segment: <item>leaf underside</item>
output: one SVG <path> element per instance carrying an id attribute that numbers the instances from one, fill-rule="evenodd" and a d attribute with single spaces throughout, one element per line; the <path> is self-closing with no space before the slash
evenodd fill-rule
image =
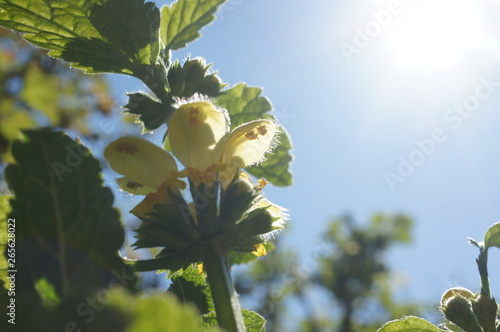
<path id="1" fill-rule="evenodd" d="M 23 33 L 23 38 L 37 46 L 50 50 L 49 55 L 70 62 L 75 67 L 91 73 L 106 72 L 133 75 L 142 79 L 147 75 L 151 74 L 159 55 L 159 34 L 160 12 L 152 2 L 144 3 L 144 0 L 131 0 L 127 1 L 113 0 L 57 0 L 0 0 L 0 25 Z"/>

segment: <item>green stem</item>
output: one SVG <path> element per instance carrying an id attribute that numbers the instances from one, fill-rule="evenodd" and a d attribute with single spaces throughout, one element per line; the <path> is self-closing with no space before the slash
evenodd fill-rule
<path id="1" fill-rule="evenodd" d="M 480 254 L 478 258 L 476 260 L 478 267 L 479 272 L 481 281 L 481 292 L 491 298 L 491 294 L 488 274 L 487 265 L 487 249 L 480 247 Z"/>
<path id="2" fill-rule="evenodd" d="M 246 331 L 238 299 L 233 284 L 230 273 L 226 255 L 216 248 L 212 242 L 207 242 L 203 248 L 203 261 L 215 308 L 217 320 L 220 326 L 228 332 L 241 332 Z"/>

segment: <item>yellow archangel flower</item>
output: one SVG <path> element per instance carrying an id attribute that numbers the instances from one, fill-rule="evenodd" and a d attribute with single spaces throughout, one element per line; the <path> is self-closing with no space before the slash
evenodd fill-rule
<path id="1" fill-rule="evenodd" d="M 113 142 L 105 149 L 104 154 L 113 170 L 125 176 L 117 180 L 121 189 L 135 195 L 147 195 L 145 199 L 130 212 L 139 215 L 149 212 L 156 203 L 170 203 L 169 191 L 177 192 L 186 185 L 177 178 L 188 176 L 197 187 L 202 183 L 209 184 L 219 180 L 225 189 L 242 167 L 260 162 L 273 146 L 278 129 L 275 123 L 269 120 L 255 120 L 236 127 L 232 132 L 228 133 L 228 119 L 226 111 L 215 108 L 208 100 L 182 104 L 174 113 L 169 123 L 169 139 L 173 155 L 187 168 L 179 173 L 175 160 L 167 151 L 144 139 L 132 137 L 122 137 Z"/>
<path id="2" fill-rule="evenodd" d="M 212 183 L 219 180 L 225 189 L 241 168 L 263 161 L 265 154 L 275 145 L 275 136 L 278 130 L 277 125 L 272 120 L 263 119 L 252 121 L 238 126 L 228 134 L 228 117 L 226 111 L 219 109 L 209 101 L 200 101 L 183 104 L 179 107 L 172 116 L 169 122 L 169 136 L 171 148 L 174 155 L 186 168 L 182 175 L 189 176 L 196 186 L 202 183 Z"/>
<path id="3" fill-rule="evenodd" d="M 155 203 L 166 203 L 170 202 L 170 198 L 168 194 L 168 190 L 178 192 L 179 188 L 183 188 L 186 185 L 181 181 L 177 180 L 178 173 L 176 163 L 173 157 L 163 149 L 144 139 L 133 137 L 121 137 L 107 146 L 104 152 L 105 157 L 113 170 L 125 176 L 116 180 L 121 189 L 132 194 L 141 195 L 147 195 L 143 201 L 131 211 L 133 214 L 140 215 L 151 210 Z"/>

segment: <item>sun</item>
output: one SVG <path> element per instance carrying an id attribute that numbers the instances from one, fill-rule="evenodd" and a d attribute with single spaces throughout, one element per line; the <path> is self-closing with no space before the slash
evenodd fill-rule
<path id="1" fill-rule="evenodd" d="M 397 64 L 417 69 L 433 69 L 450 67 L 457 63 L 467 52 L 480 47 L 484 42 L 485 36 L 482 26 L 477 3 L 473 0 L 420 0 L 418 1 L 408 1 L 402 13 L 394 20 L 392 25 L 385 35 L 387 45 Z"/>

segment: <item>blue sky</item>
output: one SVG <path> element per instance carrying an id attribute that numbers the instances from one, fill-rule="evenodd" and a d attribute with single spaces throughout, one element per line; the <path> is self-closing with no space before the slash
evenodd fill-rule
<path id="1" fill-rule="evenodd" d="M 270 200 L 290 210 L 291 220 L 289 229 L 281 235 L 285 244 L 301 251 L 303 262 L 313 256 L 319 237 L 330 220 L 348 212 L 362 223 L 376 212 L 409 214 L 415 221 L 413 245 L 395 248 L 390 256 L 391 266 L 408 280 L 401 290 L 402 296 L 412 300 L 426 300 L 436 303 L 447 288 L 458 285 L 479 291 L 479 279 L 474 262 L 478 251 L 467 243 L 467 236 L 481 240 L 485 230 L 500 219 L 500 114 L 497 109 L 500 104 L 500 28 L 497 17 L 500 13 L 500 1 L 457 0 L 452 7 L 449 0 L 419 1 L 357 1 L 231 0 L 220 10 L 216 21 L 201 32 L 204 36 L 173 56 L 182 59 L 189 53 L 193 56 L 203 55 L 225 82 L 232 85 L 241 82 L 264 88 L 264 94 L 271 100 L 278 118 L 291 135 L 293 142 L 295 184 L 289 188 L 265 188 Z M 492 249 L 489 264 L 493 294 L 500 298 L 500 250 Z M 145 89 L 138 81 L 120 76 L 111 76 L 116 93 Z"/>

